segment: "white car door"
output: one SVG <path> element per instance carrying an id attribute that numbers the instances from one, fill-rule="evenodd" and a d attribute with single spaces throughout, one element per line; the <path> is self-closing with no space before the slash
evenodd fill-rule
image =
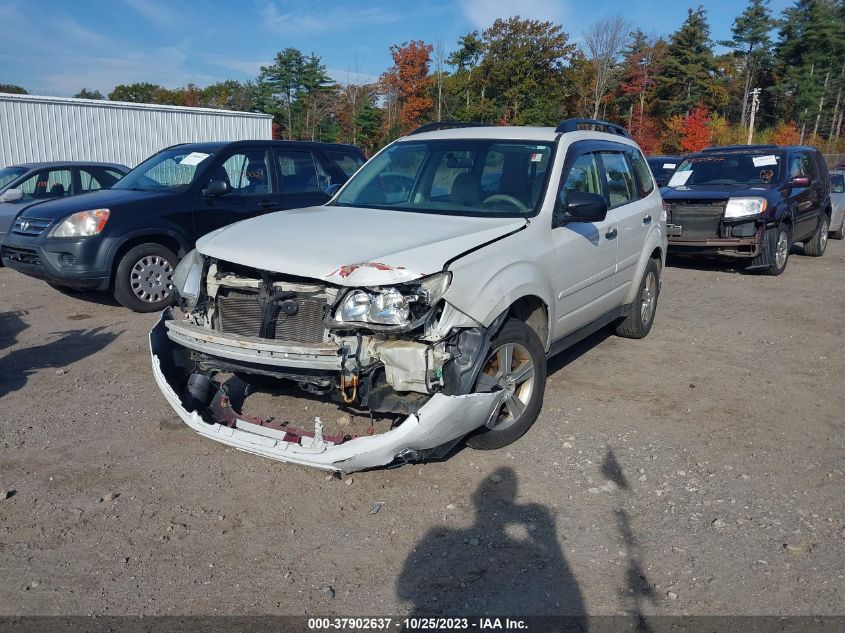
<path id="1" fill-rule="evenodd" d="M 594 320 L 614 307 L 611 298 L 617 254 L 617 223 L 613 212 L 608 212 L 607 218 L 599 222 L 570 222 L 552 229 L 556 270 L 552 277 L 556 280 L 556 291 L 555 322 L 553 326 L 553 339 L 559 339 Z M 565 203 L 568 194 L 573 191 L 581 191 L 603 195 L 602 178 L 598 155 L 592 151 L 576 158 L 567 172 L 563 176 L 558 192 L 558 200 Z"/>
<path id="2" fill-rule="evenodd" d="M 614 298 L 621 302 L 627 294 L 631 284 L 640 281 L 633 278 L 651 225 L 659 221 L 659 210 L 652 209 L 653 203 L 640 197 L 634 171 L 624 151 L 602 151 L 601 156 L 607 183 L 609 206 L 618 221 L 617 256 L 617 268 L 613 283 L 614 289 Z"/>

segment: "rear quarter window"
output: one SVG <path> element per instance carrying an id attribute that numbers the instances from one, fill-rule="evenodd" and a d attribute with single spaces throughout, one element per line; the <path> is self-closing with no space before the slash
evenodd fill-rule
<path id="1" fill-rule="evenodd" d="M 647 162 L 640 151 L 633 148 L 627 152 L 634 169 L 635 176 L 641 196 L 644 197 L 648 195 L 653 191 L 655 186 L 653 181 L 652 174 Z"/>
<path id="2" fill-rule="evenodd" d="M 354 174 L 365 162 L 362 156 L 353 152 L 332 151 L 328 151 L 324 155 L 331 161 L 344 173 L 347 178 Z"/>

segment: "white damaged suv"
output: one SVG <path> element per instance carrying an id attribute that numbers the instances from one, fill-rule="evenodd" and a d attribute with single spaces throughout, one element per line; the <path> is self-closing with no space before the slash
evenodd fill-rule
<path id="1" fill-rule="evenodd" d="M 648 335 L 654 319 L 667 246 L 666 219 L 661 198 L 642 153 L 623 128 L 606 122 L 570 118 L 555 128 L 465 126 L 453 123 L 429 125 L 389 145 L 362 167 L 325 206 L 278 212 L 239 222 L 204 236 L 178 266 L 172 280 L 181 311 L 166 310 L 150 335 L 153 373 L 162 392 L 184 422 L 201 434 L 237 448 L 271 458 L 342 472 L 443 456 L 461 440 L 477 450 L 507 446 L 528 431 L 540 413 L 545 386 L 547 358 L 602 327 L 613 327 L 619 335 L 637 339 Z M 270 417 L 244 410 L 245 399 L 267 383 L 299 386 L 307 397 L 334 402 L 347 413 L 368 418 L 366 430 L 294 418 L 288 410 Z M 285 166 L 279 163 L 271 176 L 283 184 Z"/>

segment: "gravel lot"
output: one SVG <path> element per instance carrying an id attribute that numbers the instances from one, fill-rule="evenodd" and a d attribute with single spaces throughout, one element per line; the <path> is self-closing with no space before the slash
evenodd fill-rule
<path id="1" fill-rule="evenodd" d="M 793 255 L 785 275 L 775 278 L 738 273 L 727 266 L 701 263 L 668 267 L 655 326 L 643 342 L 597 334 L 552 361 L 543 414 L 528 436 L 497 453 L 461 449 L 444 462 L 353 474 L 345 479 L 244 454 L 199 437 L 178 421 L 152 382 L 146 336 L 156 316 L 134 314 L 96 295 L 66 295 L 5 268 L 0 269 L 0 487 L 7 490 L 0 506 L 0 614 L 402 614 L 406 613 L 775 614 L 845 614 L 845 242 L 831 242 L 823 259 Z M 291 418 L 312 419 L 316 404 L 297 398 Z"/>

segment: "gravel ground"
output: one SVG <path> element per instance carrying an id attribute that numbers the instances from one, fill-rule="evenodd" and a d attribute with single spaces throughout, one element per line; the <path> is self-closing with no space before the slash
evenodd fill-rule
<path id="1" fill-rule="evenodd" d="M 772 614 L 845 614 L 845 380 L 845 242 L 832 242 L 823 259 L 793 255 L 785 275 L 775 278 L 739 273 L 724 265 L 686 264 L 667 267 L 655 327 L 643 342 L 597 334 L 552 361 L 543 413 L 529 434 L 510 447 L 492 453 L 461 449 L 445 461 L 338 477 L 241 453 L 195 435 L 168 408 L 151 377 L 146 336 L 156 317 L 134 314 L 96 295 L 66 295 L 7 269 L 0 269 L 0 489 L 0 614 L 403 614 L 407 613 Z M 315 403 L 294 398 L 292 417 L 313 418 Z"/>

